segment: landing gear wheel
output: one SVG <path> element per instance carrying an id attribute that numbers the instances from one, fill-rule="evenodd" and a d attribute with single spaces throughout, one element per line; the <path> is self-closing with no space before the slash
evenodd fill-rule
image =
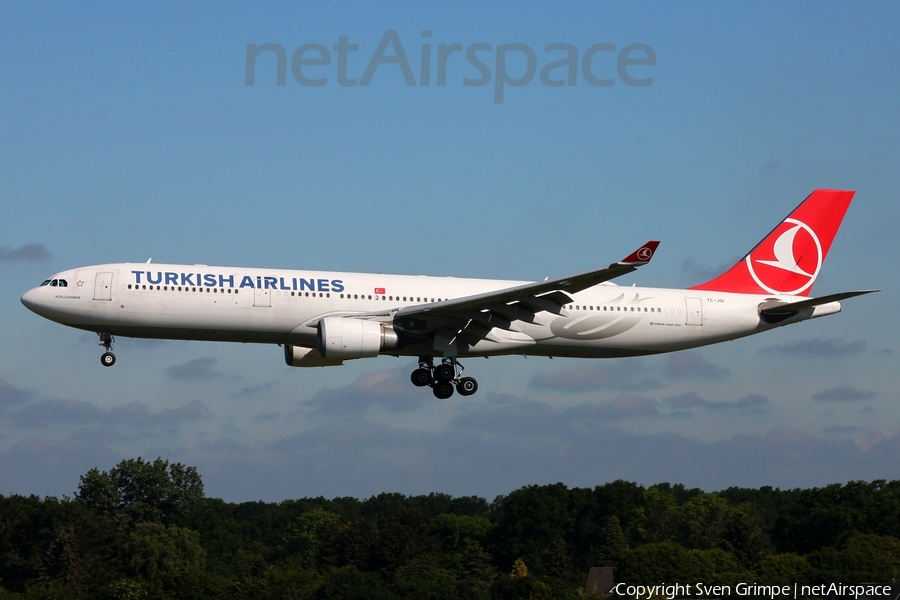
<path id="1" fill-rule="evenodd" d="M 106 367 L 110 367 L 114 365 L 116 361 L 115 355 L 111 352 L 105 352 L 101 357 L 101 364 Z"/>
<path id="2" fill-rule="evenodd" d="M 473 394 L 477 391 L 478 387 L 477 381 L 471 377 L 463 377 L 456 383 L 456 389 L 459 394 L 463 396 L 469 396 Z"/>
<path id="3" fill-rule="evenodd" d="M 434 367 L 434 377 L 437 382 L 448 382 L 454 379 L 456 374 L 453 365 L 445 363 Z"/>
<path id="4" fill-rule="evenodd" d="M 452 383 L 448 381 L 441 381 L 436 383 L 433 388 L 433 393 L 436 398 L 441 399 L 448 399 L 453 395 L 454 391 L 454 387 Z"/>
<path id="5" fill-rule="evenodd" d="M 431 375 L 428 369 L 420 368 L 413 371 L 411 375 L 411 380 L 414 385 L 418 387 L 423 387 L 429 385 L 431 382 Z"/>

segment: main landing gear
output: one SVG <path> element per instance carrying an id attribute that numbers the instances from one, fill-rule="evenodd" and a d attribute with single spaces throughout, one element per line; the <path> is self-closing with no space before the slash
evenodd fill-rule
<path id="1" fill-rule="evenodd" d="M 444 358 L 439 365 L 434 365 L 433 357 L 419 357 L 419 367 L 411 373 L 411 382 L 418 387 L 431 386 L 434 394 L 438 399 L 446 399 L 451 397 L 455 389 L 461 396 L 469 396 L 475 393 L 478 388 L 477 381 L 471 377 L 461 377 L 464 369 L 456 358 Z"/>
<path id="2" fill-rule="evenodd" d="M 106 367 L 110 367 L 114 365 L 116 361 L 116 357 L 112 352 L 113 345 L 115 340 L 112 335 L 105 333 L 98 333 L 100 340 L 99 345 L 105 348 L 106 352 L 103 353 L 100 360 L 102 365 Z"/>

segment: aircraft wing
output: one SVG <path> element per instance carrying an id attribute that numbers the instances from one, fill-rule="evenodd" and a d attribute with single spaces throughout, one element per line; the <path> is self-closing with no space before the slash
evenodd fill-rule
<path id="1" fill-rule="evenodd" d="M 512 321 L 519 320 L 531 323 L 543 324 L 537 314 L 543 311 L 565 316 L 564 306 L 573 301 L 572 294 L 631 272 L 648 263 L 654 254 L 659 242 L 652 239 L 622 260 L 602 268 L 553 279 L 520 285 L 495 291 L 431 303 L 356 315 L 355 318 L 392 318 L 405 332 L 414 336 L 425 336 L 440 329 L 449 330 L 450 334 L 473 344 L 482 339 L 497 341 L 490 330 L 494 328 L 516 331 Z"/>
<path id="2" fill-rule="evenodd" d="M 658 241 L 649 241 L 624 259 L 605 267 L 568 276 L 531 283 L 486 293 L 432 303 L 401 308 L 396 314 L 400 316 L 425 316 L 436 313 L 453 314 L 457 312 L 491 310 L 496 307 L 518 304 L 537 312 L 544 310 L 558 314 L 562 313 L 562 306 L 573 301 L 569 295 L 634 271 L 649 262 L 659 243 Z"/>

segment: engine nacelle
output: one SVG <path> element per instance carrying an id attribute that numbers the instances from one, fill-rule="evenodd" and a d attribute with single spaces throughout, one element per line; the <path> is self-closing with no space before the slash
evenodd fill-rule
<path id="1" fill-rule="evenodd" d="M 316 349 L 308 347 L 291 345 L 285 344 L 284 349 L 285 362 L 288 366 L 297 367 L 315 367 L 338 366 L 343 364 L 343 359 L 328 359 L 321 357 Z"/>
<path id="2" fill-rule="evenodd" d="M 325 359 L 353 359 L 377 356 L 381 351 L 396 348 L 398 344 L 397 335 L 392 327 L 376 321 L 347 317 L 327 317 L 319 321 L 318 328 L 318 347 L 319 355 Z"/>

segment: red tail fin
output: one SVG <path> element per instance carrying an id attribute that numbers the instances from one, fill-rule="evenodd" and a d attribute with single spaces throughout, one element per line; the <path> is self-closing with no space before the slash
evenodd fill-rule
<path id="1" fill-rule="evenodd" d="M 782 294 L 808 296 L 817 277 L 855 191 L 815 190 L 783 221 L 733 267 L 718 277 L 689 289 L 759 294 Z"/>

